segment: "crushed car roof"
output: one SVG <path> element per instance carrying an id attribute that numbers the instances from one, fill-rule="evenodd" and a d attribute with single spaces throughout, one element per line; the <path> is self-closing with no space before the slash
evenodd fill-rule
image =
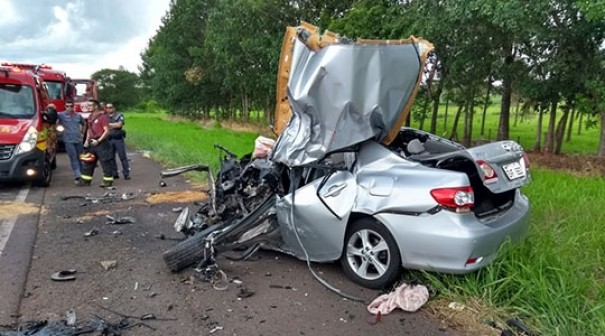
<path id="1" fill-rule="evenodd" d="M 372 139 L 386 143 L 392 141 L 409 113 L 418 89 L 428 54 L 434 47 L 428 41 L 413 37 L 403 40 L 359 40 L 354 43 L 331 32 L 327 32 L 320 36 L 317 27 L 304 23 L 300 27 L 288 27 L 283 43 L 278 74 L 276 109 L 274 119 L 274 131 L 280 136 L 272 153 L 272 160 L 291 166 L 298 166 L 315 162 L 325 157 L 329 153 Z"/>

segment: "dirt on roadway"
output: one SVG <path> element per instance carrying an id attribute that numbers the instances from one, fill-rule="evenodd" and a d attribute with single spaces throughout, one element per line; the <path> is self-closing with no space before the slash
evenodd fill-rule
<path id="1" fill-rule="evenodd" d="M 276 252 L 262 251 L 248 261 L 232 261 L 218 257 L 218 264 L 230 280 L 239 279 L 242 287 L 230 281 L 226 290 L 219 290 L 198 278 L 192 268 L 176 274 L 168 271 L 161 257 L 163 251 L 177 242 L 169 238 L 181 237 L 173 231 L 172 225 L 178 214 L 174 211 L 176 207 L 189 206 L 195 211 L 190 192 L 180 202 L 181 192 L 192 189 L 182 177 L 166 179 L 167 187 L 159 187 L 159 165 L 138 153 L 131 151 L 132 180 L 115 180 L 115 191 L 99 188 L 101 171 L 97 169 L 93 187 L 74 186 L 66 154 L 60 154 L 52 186 L 46 190 L 44 199 L 45 209 L 40 219 L 31 267 L 22 297 L 18 321 L 64 319 L 67 311 L 73 308 L 79 320 L 89 320 L 94 314 L 112 321 L 119 319 L 118 315 L 100 307 L 105 307 L 124 315 L 139 316 L 151 313 L 158 317 L 176 320 L 148 320 L 144 322 L 157 330 L 140 327 L 129 329 L 123 335 L 423 335 L 453 335 L 458 333 L 443 323 L 429 317 L 423 309 L 415 313 L 405 313 L 399 310 L 382 317 L 381 322 L 373 325 L 374 317 L 367 312 L 366 304 L 344 299 L 325 288 L 312 277 L 305 262 Z M 318 273 L 336 287 L 347 293 L 372 301 L 380 292 L 362 288 L 348 281 L 337 264 L 311 264 Z M 57 282 L 50 279 L 55 271 L 77 269 L 74 281 Z M 137 220 L 135 224 L 107 224 L 107 216 L 131 216 Z M 106 271 L 101 261 L 116 261 L 116 267 Z M 98 233 L 84 236 L 94 230 Z"/>

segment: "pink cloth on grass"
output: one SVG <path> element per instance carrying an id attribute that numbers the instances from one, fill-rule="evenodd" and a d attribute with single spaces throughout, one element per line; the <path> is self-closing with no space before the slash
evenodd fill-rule
<path id="1" fill-rule="evenodd" d="M 429 295 L 428 290 L 425 286 L 419 285 L 412 286 L 404 283 L 388 294 L 383 294 L 372 301 L 368 307 L 370 313 L 375 315 L 380 312 L 383 315 L 389 314 L 393 310 L 398 307 L 407 312 L 415 312 L 428 301 Z"/>

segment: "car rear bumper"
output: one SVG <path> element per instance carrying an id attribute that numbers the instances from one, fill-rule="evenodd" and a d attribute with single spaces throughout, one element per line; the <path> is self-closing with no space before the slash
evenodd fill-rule
<path id="1" fill-rule="evenodd" d="M 23 181 L 34 180 L 38 178 L 44 166 L 45 156 L 44 152 L 36 148 L 35 148 L 29 152 L 16 155 L 14 153 L 7 159 L 0 160 L 0 182 L 15 181 Z M 27 174 L 28 169 L 33 169 L 34 173 L 32 176 Z"/>
<path id="2" fill-rule="evenodd" d="M 515 197 L 515 202 L 511 208 L 497 215 L 479 221 L 472 213 L 464 214 L 458 214 L 447 211 L 441 211 L 433 215 L 414 216 L 395 214 L 380 214 L 375 216 L 389 228 L 398 244 L 402 259 L 402 264 L 404 268 L 460 274 L 474 271 L 491 263 L 495 258 L 501 245 L 509 239 L 513 242 L 518 242 L 527 236 L 530 219 L 530 206 L 527 198 L 517 190 Z"/>

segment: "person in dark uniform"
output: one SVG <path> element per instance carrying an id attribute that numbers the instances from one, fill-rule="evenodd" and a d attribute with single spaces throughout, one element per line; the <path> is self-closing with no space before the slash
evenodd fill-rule
<path id="1" fill-rule="evenodd" d="M 84 146 L 90 152 L 82 154 L 81 159 L 83 163 L 80 182 L 77 184 L 83 186 L 91 185 L 94 171 L 97 161 L 100 161 L 103 173 L 103 182 L 100 187 L 109 187 L 113 185 L 113 178 L 114 174 L 113 169 L 115 159 L 109 139 L 109 121 L 106 115 L 102 112 L 100 104 L 98 100 L 89 100 L 89 109 L 92 113 L 87 120 L 88 125 L 88 129 Z"/>
<path id="2" fill-rule="evenodd" d="M 124 179 L 129 180 L 130 178 L 130 169 L 124 141 L 126 133 L 123 129 L 125 123 L 124 116 L 120 113 L 116 111 L 115 106 L 111 103 L 106 103 L 106 112 L 109 119 L 110 137 L 110 143 L 111 143 L 115 159 L 115 154 L 117 154 L 120 160 L 122 168 L 122 172 Z M 114 164 L 113 169 L 114 175 L 114 179 L 119 178 L 118 171 L 117 162 L 114 158 Z"/>

